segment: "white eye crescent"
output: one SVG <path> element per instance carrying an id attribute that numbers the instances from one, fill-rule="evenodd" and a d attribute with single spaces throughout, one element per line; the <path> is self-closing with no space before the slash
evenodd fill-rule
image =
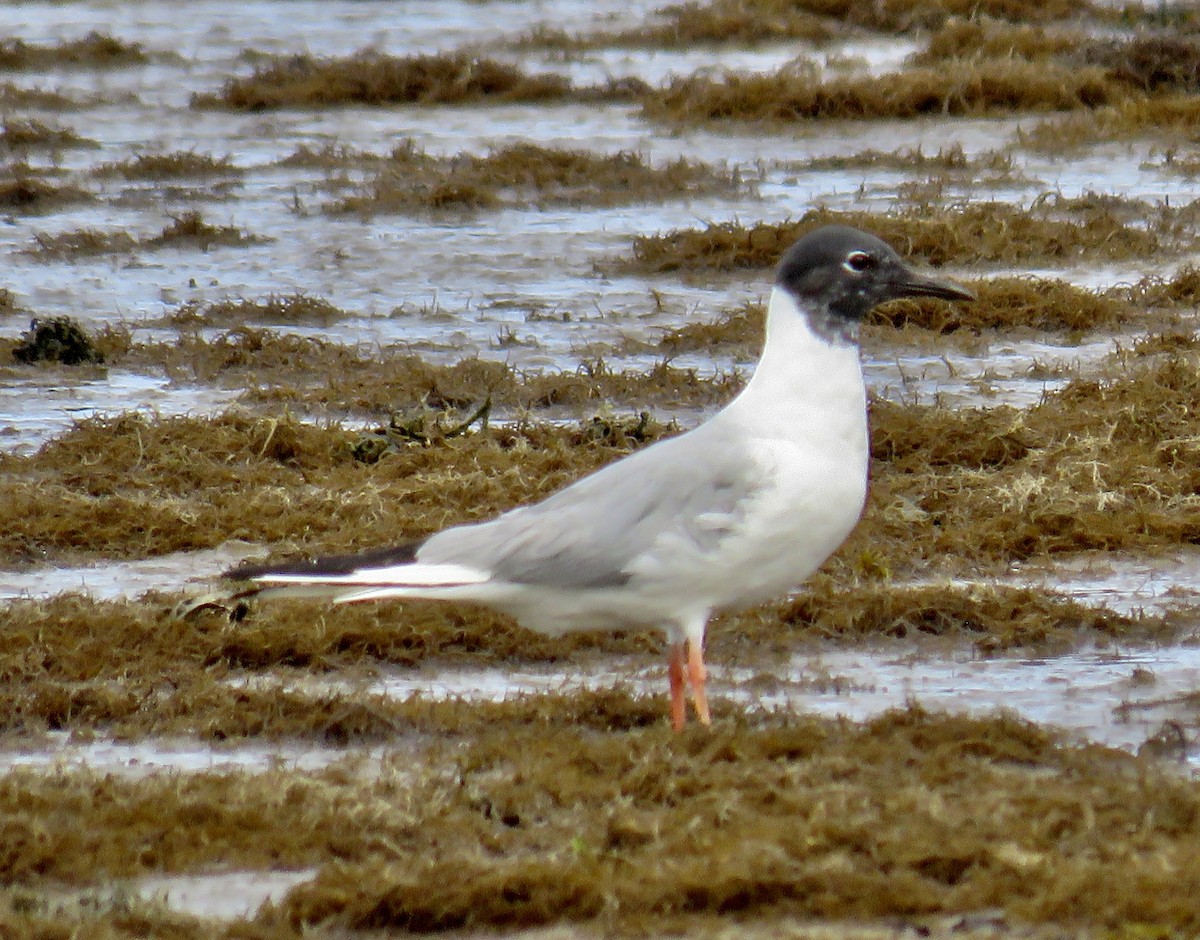
<path id="1" fill-rule="evenodd" d="M 871 255 L 866 252 L 856 250 L 849 253 L 846 257 L 842 264 L 845 269 L 853 273 L 858 274 L 863 272 L 874 266 L 875 260 Z"/>

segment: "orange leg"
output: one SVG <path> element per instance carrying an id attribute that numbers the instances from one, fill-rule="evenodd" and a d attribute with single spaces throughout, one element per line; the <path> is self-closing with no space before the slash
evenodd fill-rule
<path id="1" fill-rule="evenodd" d="M 669 673 L 671 700 L 671 720 L 673 728 L 676 732 L 682 731 L 685 721 L 685 712 L 686 708 L 684 694 L 685 672 L 685 663 L 686 655 L 684 642 L 670 644 L 669 651 Z"/>
<path id="2" fill-rule="evenodd" d="M 693 640 L 688 642 L 688 671 L 692 692 L 693 703 L 699 720 L 705 726 L 711 725 L 711 721 L 706 692 L 706 669 L 703 657 L 702 641 Z"/>

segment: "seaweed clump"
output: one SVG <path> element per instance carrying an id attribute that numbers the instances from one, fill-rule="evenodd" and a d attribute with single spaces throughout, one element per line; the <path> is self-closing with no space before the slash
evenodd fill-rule
<path id="1" fill-rule="evenodd" d="M 872 312 L 870 321 L 900 328 L 913 326 L 943 334 L 964 330 L 972 331 L 1025 329 L 1047 332 L 1051 331 L 1078 334 L 1117 327 L 1136 318 L 1139 313 L 1130 302 L 1118 292 L 1098 293 L 1084 290 L 1064 282 L 1039 278 L 1021 278 L 1005 277 L 976 282 L 973 286 L 977 295 L 976 301 L 961 308 L 920 301 L 900 301 L 883 305 Z"/>
<path id="2" fill-rule="evenodd" d="M 837 77 L 822 81 L 809 69 L 789 67 L 772 74 L 752 75 L 728 73 L 721 77 L 693 76 L 677 78 L 664 88 L 648 92 L 642 99 L 643 114 L 650 119 L 674 122 L 700 122 L 724 120 L 767 122 L 788 122 L 807 119 L 861 118 L 911 118 L 923 115 L 961 116 L 1085 109 L 1117 102 L 1128 96 L 1127 88 L 1095 67 L 1071 68 L 1045 62 L 1031 63 L 1015 59 L 970 61 L 953 60 L 939 68 L 915 68 L 866 82 L 856 77 Z"/>
<path id="3" fill-rule="evenodd" d="M 835 37 L 840 32 L 836 24 L 810 10 L 800 9 L 798 4 L 776 4 L 768 11 L 765 4 L 749 4 L 739 0 L 711 0 L 707 3 L 691 2 L 671 5 L 657 10 L 652 18 L 635 29 L 569 34 L 561 30 L 538 26 L 521 36 L 517 42 L 519 48 L 576 51 L 610 47 L 664 49 L 687 48 L 700 44 L 721 46 L 746 45 L 775 41 L 798 40 L 820 43 Z"/>
<path id="4" fill-rule="evenodd" d="M 139 245 L 137 239 L 125 231 L 106 231 L 90 228 L 85 228 L 53 234 L 35 232 L 32 245 L 22 250 L 24 254 L 46 261 L 109 254 L 118 254 L 131 251 Z"/>
<path id="5" fill-rule="evenodd" d="M 1156 93 L 1165 91 L 1195 94 L 1200 88 L 1200 41 L 1193 36 L 1143 35 L 1128 39 L 1118 39 L 1092 43 L 1083 50 L 1083 57 L 1088 63 L 1103 66 L 1111 76 L 1125 82 L 1146 93 Z"/>
<path id="6" fill-rule="evenodd" d="M 29 43 L 19 38 L 11 38 L 0 41 L 0 69 L 12 70 L 25 69 L 42 69 L 66 66 L 94 68 L 119 67 L 144 64 L 150 60 L 141 44 L 121 40 L 108 34 L 92 31 L 81 39 L 46 45 Z"/>
<path id="7" fill-rule="evenodd" d="M 437 105 L 477 101 L 532 102 L 564 98 L 571 92 L 571 82 L 560 76 L 527 74 L 517 67 L 460 53 L 397 58 L 369 53 L 342 58 L 319 58 L 300 56 L 271 62 L 256 69 L 250 77 L 228 80 L 218 96 L 197 96 L 192 101 L 198 106 L 219 105 L 239 110 L 256 110 L 284 107 L 348 104 L 384 105 L 406 103 Z"/>
<path id="8" fill-rule="evenodd" d="M 118 176 L 128 180 L 159 180 L 216 176 L 239 175 L 244 171 L 235 165 L 229 156 L 216 157 L 191 151 L 177 151 L 168 153 L 141 153 L 123 161 L 103 164 L 92 171 L 95 176 Z"/>
<path id="9" fill-rule="evenodd" d="M 71 128 L 53 127 L 36 120 L 24 120 L 5 118 L 0 133 L 0 147 L 10 150 L 81 148 L 94 148 L 99 146 L 95 141 L 81 136 Z"/>
<path id="10" fill-rule="evenodd" d="M 672 740 L 648 701 L 616 689 L 488 703 L 412 701 L 398 727 L 424 734 L 368 774 L 349 761 L 315 773 L 274 767 L 258 773 L 208 772 L 143 776 L 17 769 L 0 778 L 0 808 L 6 820 L 6 851 L 0 858 L 0 878 L 31 893 L 148 874 L 320 866 L 319 873 L 247 922 L 232 923 L 223 935 L 289 937 L 364 931 L 483 932 L 563 925 L 625 935 L 676 931 L 704 937 L 727 929 L 732 916 L 775 937 L 802 922 L 873 925 L 941 937 L 937 924 L 979 912 L 1039 937 L 1038 927 L 1142 936 L 1185 935 L 1197 927 L 1196 909 L 1177 884 L 1200 876 L 1200 795 L 1193 781 L 1123 753 L 1076 744 L 1010 715 L 974 717 L 900 708 L 859 724 L 723 703 L 715 728 Z M 148 936 L 161 922 L 125 907 L 122 914 Z M 944 936 L 972 935 L 947 926 Z M 191 936 L 178 924 L 169 936 Z"/>
<path id="11" fill-rule="evenodd" d="M 361 193 L 346 197 L 332 206 L 335 210 L 366 213 L 426 209 L 472 209 L 524 203 L 609 205 L 679 196 L 722 189 L 735 191 L 741 187 L 741 177 L 680 158 L 661 167 L 650 166 L 636 153 L 626 151 L 603 155 L 584 150 L 547 148 L 531 144 L 518 144 L 497 149 L 484 156 L 463 153 L 448 159 L 433 158 L 409 143 L 396 149 Z"/>
<path id="12" fill-rule="evenodd" d="M 606 406 L 706 407 L 724 402 L 740 387 L 741 377 L 727 372 L 705 378 L 694 368 L 678 368 L 665 359 L 646 370 L 618 370 L 601 358 L 583 362 L 574 369 L 523 373 L 504 363 L 468 357 L 451 364 L 435 364 L 403 348 L 340 344 L 315 336 L 302 336 L 262 328 L 254 323 L 331 323 L 350 315 L 323 299 L 301 294 L 185 304 L 163 318 L 166 323 L 187 330 L 176 342 L 132 344 L 123 354 L 123 365 L 166 369 L 174 377 L 218 383 L 227 388 L 244 387 L 246 400 L 332 408 L 341 414 L 366 414 L 375 418 L 417 406 L 434 410 L 475 408 L 485 399 L 518 413 L 556 409 L 567 416 Z M 230 326 L 213 337 L 200 334 L 194 327 Z"/>
<path id="13" fill-rule="evenodd" d="M 368 541 L 387 543 L 402 533 L 415 538 L 455 522 L 485 518 L 521 502 L 539 499 L 613 459 L 672 431 L 655 422 L 637 434 L 598 435 L 590 425 L 495 427 L 454 439 L 438 447 L 411 446 L 368 467 L 354 458 L 355 433 L 339 428 L 320 428 L 287 418 L 259 419 L 230 414 L 215 419 L 167 418 L 151 421 L 133 413 L 110 419 L 87 419 L 28 458 L 0 454 L 0 558 L 23 559 L 32 553 L 60 557 L 74 552 L 111 557 L 145 557 L 176 551 L 214 547 L 234 537 L 296 549 L 298 536 L 314 548 L 345 551 Z M 50 479 L 37 468 L 54 468 Z"/>
<path id="14" fill-rule="evenodd" d="M 654 235 L 634 236 L 631 259 L 617 263 L 622 268 L 644 273 L 725 271 L 772 268 L 794 240 L 820 225 L 838 223 L 870 230 L 908 256 L 927 264 L 1020 264 L 1062 262 L 1080 258 L 1115 260 L 1192 247 L 1196 241 L 1186 214 L 1164 206 L 1084 200 L 1074 203 L 1042 199 L 1027 209 L 1003 202 L 977 202 L 948 206 L 917 202 L 886 213 L 812 209 L 797 220 L 744 226 L 738 222 L 710 223 L 701 229 L 680 229 Z M 1125 219 L 1130 212 L 1143 218 Z"/>
<path id="15" fill-rule="evenodd" d="M 44 260 L 69 259 L 75 257 L 125 253 L 140 249 L 152 251 L 167 248 L 195 248 L 206 251 L 215 246 L 244 247 L 271 240 L 270 238 L 243 231 L 235 226 L 217 226 L 207 222 L 199 211 L 192 210 L 173 217 L 158 235 L 139 239 L 124 230 L 108 231 L 86 228 L 52 234 L 37 232 L 34 236 L 34 244 L 23 250 L 25 254 Z"/>
<path id="16" fill-rule="evenodd" d="M 957 0 L 936 0 L 930 3 L 919 0 L 892 0 L 866 5 L 849 0 L 800 0 L 798 6 L 873 30 L 892 32 L 905 32 L 915 29 L 937 29 L 953 17 L 983 17 L 1015 23 L 1044 23 L 1105 17 L 1103 7 L 1087 1 L 1076 3 L 1069 0 Z"/>
<path id="17" fill-rule="evenodd" d="M 90 192 L 69 184 L 58 185 L 46 178 L 46 174 L 36 171 L 23 161 L 7 165 L 0 174 L 0 206 L 13 213 L 32 214 L 52 211 L 69 202 L 86 202 L 94 198 Z"/>
<path id="18" fill-rule="evenodd" d="M 1075 52 L 1084 41 L 1079 34 L 1060 30 L 1049 30 L 1028 24 L 1012 25 L 983 16 L 973 16 L 968 18 L 955 18 L 948 21 L 929 37 L 925 48 L 910 59 L 913 64 L 932 65 L 963 58 L 984 58 L 996 60 L 1008 58 L 1017 58 L 1028 61 L 1042 61 Z"/>
<path id="19" fill-rule="evenodd" d="M 293 324 L 311 324 L 328 325 L 351 315 L 326 299 L 299 291 L 288 294 L 271 294 L 259 299 L 237 298 L 206 302 L 193 301 L 184 304 L 165 318 L 166 322 L 178 327 L 215 326 L 241 326 L 248 323 Z M 249 332 L 238 333 L 247 342 L 251 342 Z M 234 337 L 226 334 L 225 346 L 230 345 Z M 301 362 L 297 362 L 297 368 L 303 367 Z M 290 337 L 295 341 L 302 338 Z"/>
<path id="20" fill-rule="evenodd" d="M 171 221 L 159 235 L 140 241 L 138 246 L 153 249 L 167 247 L 192 247 L 207 251 L 210 247 L 221 246 L 241 247 L 272 240 L 267 237 L 246 232 L 234 226 L 217 226 L 207 222 L 199 211 L 192 210 L 173 217 Z"/>
<path id="21" fill-rule="evenodd" d="M 891 583 L 859 584 L 848 590 L 818 583 L 794 600 L 771 612 L 791 630 L 844 640 L 890 637 L 912 640 L 930 636 L 969 640 L 982 655 L 1021 649 L 1064 650 L 1076 648 L 1082 639 L 1139 641 L 1168 639 L 1177 629 L 1163 617 L 1129 616 L 1101 608 L 1089 607 L 1067 598 L 1030 587 L 948 583 L 907 586 Z"/>
<path id="22" fill-rule="evenodd" d="M 33 319 L 29 329 L 12 349 L 12 355 L 19 362 L 29 364 L 40 362 L 55 362 L 67 365 L 104 362 L 104 356 L 88 333 L 72 318 L 65 316 L 58 316 L 45 319 Z"/>
<path id="23" fill-rule="evenodd" d="M 953 306 L 916 300 L 893 301 L 875 308 L 869 316 L 867 323 L 899 330 L 912 328 L 944 335 L 966 332 L 1033 330 L 1040 332 L 1063 332 L 1075 335 L 1117 327 L 1145 316 L 1141 309 L 1150 305 L 1132 297 L 1133 289 L 1096 293 L 1059 280 L 1007 277 L 971 282 L 977 299 L 970 304 Z M 755 357 L 762 346 L 766 307 L 760 302 L 750 302 L 724 312 L 713 321 L 689 323 L 667 331 L 653 348 L 668 356 L 721 349 L 739 359 Z M 1136 289 L 1139 296 L 1169 296 L 1174 281 L 1154 287 L 1150 283 Z M 1167 307 L 1166 301 L 1152 306 Z"/>
<path id="24" fill-rule="evenodd" d="M 873 512 L 867 512 L 844 557 L 851 558 L 857 550 L 872 552 L 895 572 L 915 572 L 936 559 L 950 567 L 990 563 L 1003 565 L 1085 551 L 1153 551 L 1197 542 L 1200 532 L 1193 509 L 1200 482 L 1190 445 L 1196 435 L 1195 403 L 1200 397 L 1193 351 L 1163 342 L 1143 358 L 1125 361 L 1121 377 L 1105 381 L 1077 379 L 1025 412 L 1004 408 L 957 411 L 929 406 L 899 406 L 880 400 L 872 406 Z"/>

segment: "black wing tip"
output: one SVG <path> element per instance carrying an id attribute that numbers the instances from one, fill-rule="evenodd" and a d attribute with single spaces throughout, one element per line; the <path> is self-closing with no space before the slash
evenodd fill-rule
<path id="1" fill-rule="evenodd" d="M 394 546 L 362 552 L 313 557 L 308 559 L 294 559 L 286 562 L 241 564 L 222 573 L 222 578 L 235 581 L 251 581 L 271 575 L 345 575 L 365 567 L 378 567 L 411 563 L 417 560 L 417 553 L 424 542 L 423 538 Z"/>

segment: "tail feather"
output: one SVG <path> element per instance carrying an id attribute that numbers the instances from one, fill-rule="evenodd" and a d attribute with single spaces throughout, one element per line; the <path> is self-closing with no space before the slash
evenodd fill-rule
<path id="1" fill-rule="evenodd" d="M 345 575 L 367 568 L 393 567 L 417 562 L 417 554 L 425 539 L 408 541 L 394 546 L 364 552 L 322 556 L 308 559 L 297 559 L 281 563 L 257 563 L 241 565 L 224 572 L 223 577 L 230 580 L 246 581 L 263 579 L 268 576 L 285 574 L 296 575 Z"/>
<path id="2" fill-rule="evenodd" d="M 358 586 L 381 588 L 413 588 L 459 586 L 486 582 L 491 577 L 489 572 L 457 564 L 426 564 L 420 562 L 382 567 L 366 567 L 343 574 L 325 574 L 295 573 L 291 571 L 264 572 L 251 579 L 273 585 L 322 585 L 335 587 Z"/>
<path id="3" fill-rule="evenodd" d="M 377 587 L 353 589 L 345 589 L 341 592 L 331 596 L 334 604 L 343 604 L 394 599 L 417 598 L 423 598 L 430 599 L 432 593 L 437 588 L 427 588 L 407 586 Z M 452 587 L 465 586 L 461 584 L 442 585 L 442 587 Z"/>
<path id="4" fill-rule="evenodd" d="M 265 598 L 269 599 L 296 598 L 323 599 L 339 604 L 407 598 L 436 598 L 447 589 L 468 586 L 479 582 L 460 582 L 435 585 L 404 585 L 370 586 L 342 583 L 297 583 L 255 582 L 252 587 L 242 590 L 233 595 L 233 599 Z"/>
<path id="5" fill-rule="evenodd" d="M 326 598 L 338 603 L 435 594 L 442 589 L 482 584 L 490 580 L 491 572 L 453 563 L 422 563 L 416 559 L 422 542 L 410 542 L 401 545 L 362 553 L 327 556 L 281 563 L 243 565 L 226 572 L 224 578 L 253 583 L 233 596 L 240 599 L 256 596 Z"/>

